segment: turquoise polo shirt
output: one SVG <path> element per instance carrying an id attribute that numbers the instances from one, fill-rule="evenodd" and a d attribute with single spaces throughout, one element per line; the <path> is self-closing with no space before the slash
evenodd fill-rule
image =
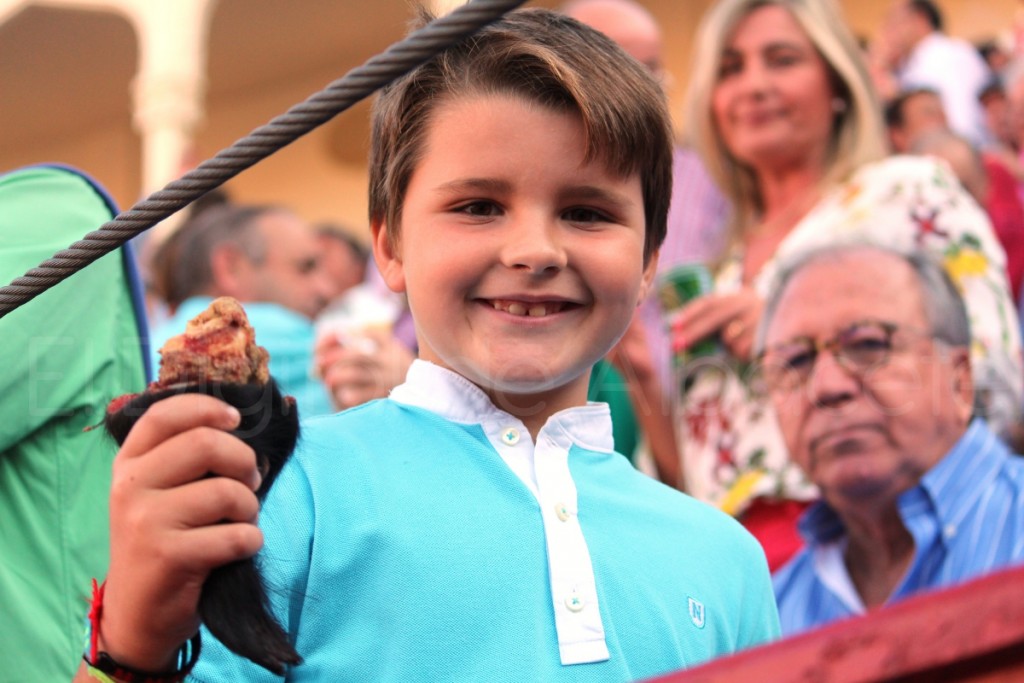
<path id="1" fill-rule="evenodd" d="M 466 681 L 627 681 L 666 673 L 776 638 L 779 628 L 766 561 L 758 543 L 730 517 L 640 473 L 612 448 L 611 423 L 606 404 L 591 404 L 559 412 L 533 437 L 518 419 L 494 406 L 483 392 L 459 375 L 419 360 L 392 396 L 339 414 L 304 422 L 300 445 L 269 494 L 260 522 L 266 538 L 260 560 L 277 616 L 304 660 L 282 680 Z M 281 679 L 226 650 L 204 631 L 204 650 L 192 681 L 273 681 Z"/>

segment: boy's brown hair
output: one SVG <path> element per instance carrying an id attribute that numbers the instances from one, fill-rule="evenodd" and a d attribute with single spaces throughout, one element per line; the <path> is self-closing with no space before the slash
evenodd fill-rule
<path id="1" fill-rule="evenodd" d="M 603 161 L 613 173 L 626 177 L 638 172 L 641 180 L 646 224 L 644 255 L 645 264 L 664 241 L 671 190 L 672 143 L 671 124 L 662 90 L 648 72 L 604 35 L 555 11 L 533 8 L 513 12 L 382 90 L 374 106 L 372 121 L 369 210 L 371 223 L 386 223 L 391 245 L 397 242 L 405 194 L 413 171 L 420 161 L 432 112 L 440 103 L 464 96 L 510 95 L 581 116 L 586 142 L 585 159 Z"/>

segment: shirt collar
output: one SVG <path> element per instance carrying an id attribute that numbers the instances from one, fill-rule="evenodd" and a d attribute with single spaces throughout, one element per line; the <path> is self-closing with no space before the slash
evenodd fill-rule
<path id="1" fill-rule="evenodd" d="M 430 411 L 454 422 L 465 424 L 522 424 L 520 420 L 495 406 L 482 389 L 457 373 L 427 361 L 416 359 L 411 366 L 404 383 L 391 391 L 390 398 L 398 402 Z M 606 403 L 589 402 L 585 405 L 562 410 L 551 416 L 541 431 L 558 440 L 567 440 L 589 450 L 614 451 L 610 410 Z"/>
<path id="2" fill-rule="evenodd" d="M 974 506 L 979 498 L 988 491 L 991 483 L 998 476 L 1001 458 L 1007 449 L 982 419 L 976 417 L 946 456 L 925 474 L 918 487 L 923 490 L 943 524 L 958 524 Z M 903 508 L 903 498 L 908 492 L 901 496 L 901 511 Z"/>
<path id="3" fill-rule="evenodd" d="M 985 491 L 998 473 L 1001 455 L 1007 450 L 982 419 L 976 417 L 948 453 L 926 473 L 918 484 L 899 496 L 899 509 L 904 519 L 918 510 L 923 500 L 934 510 L 942 525 L 958 524 Z M 820 544 L 834 541 L 845 533 L 841 518 L 823 501 L 818 501 L 805 512 L 798 524 L 801 535 L 810 543 Z"/>
<path id="4" fill-rule="evenodd" d="M 825 544 L 836 541 L 844 533 L 844 527 L 838 515 L 823 501 L 819 500 L 809 507 L 801 516 L 798 521 L 798 530 L 809 546 Z"/>

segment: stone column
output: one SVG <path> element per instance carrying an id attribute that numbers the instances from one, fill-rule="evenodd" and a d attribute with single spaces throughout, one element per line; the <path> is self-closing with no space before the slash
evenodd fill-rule
<path id="1" fill-rule="evenodd" d="M 207 35 L 215 0 L 147 0 L 139 3 L 132 3 L 131 19 L 137 30 L 139 41 L 139 66 L 133 85 L 134 110 L 133 122 L 143 142 L 143 168 L 142 189 L 145 194 L 156 190 L 180 175 L 191 151 L 194 131 L 203 118 L 206 81 Z"/>

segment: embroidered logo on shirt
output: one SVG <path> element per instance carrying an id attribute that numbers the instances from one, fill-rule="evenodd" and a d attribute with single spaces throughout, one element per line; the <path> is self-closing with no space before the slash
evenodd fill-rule
<path id="1" fill-rule="evenodd" d="M 704 627 L 706 619 L 705 616 L 705 607 L 701 602 L 691 597 L 688 600 L 688 608 L 690 617 L 692 622 L 697 628 L 701 629 Z"/>

